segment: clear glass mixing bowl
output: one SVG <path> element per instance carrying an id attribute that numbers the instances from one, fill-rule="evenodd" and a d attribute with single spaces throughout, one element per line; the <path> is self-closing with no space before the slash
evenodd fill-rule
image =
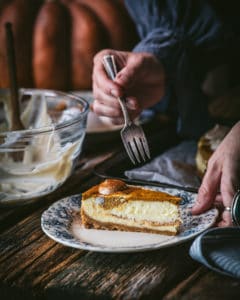
<path id="1" fill-rule="evenodd" d="M 11 108 L 8 100 L 10 96 L 9 90 L 0 90 L 0 205 L 13 204 L 25 204 L 31 202 L 36 199 L 53 191 L 63 184 L 71 174 L 82 149 L 82 145 L 85 137 L 87 116 L 89 109 L 89 105 L 86 100 L 73 94 L 50 90 L 24 89 L 20 89 L 21 119 L 25 129 L 16 131 L 9 131 L 10 121 L 9 114 Z"/>

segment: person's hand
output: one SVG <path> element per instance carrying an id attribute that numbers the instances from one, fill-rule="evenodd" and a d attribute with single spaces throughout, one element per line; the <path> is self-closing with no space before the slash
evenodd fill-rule
<path id="1" fill-rule="evenodd" d="M 93 87 L 94 101 L 92 107 L 94 112 L 101 116 L 104 116 L 110 118 L 112 124 L 121 124 L 123 121 L 122 112 L 119 104 L 117 98 L 126 95 L 127 97 L 127 105 L 131 118 L 134 118 L 138 116 L 142 110 L 159 102 L 164 93 L 164 73 L 162 64 L 157 59 L 154 55 L 147 53 L 138 53 L 117 51 L 108 49 L 109 50 L 103 50 L 96 55 L 94 59 L 93 78 Z M 103 64 L 103 55 L 114 55 L 114 57 L 119 71 L 114 81 L 113 81 L 107 77 Z"/>
<path id="2" fill-rule="evenodd" d="M 209 209 L 215 204 L 221 204 L 222 208 L 221 212 L 220 219 L 217 225 L 221 227 L 224 226 L 231 226 L 232 224 L 230 211 L 223 208 L 231 207 L 234 194 L 240 186 L 240 122 L 238 122 L 231 130 L 218 147 L 209 160 L 207 169 L 198 193 L 197 201 L 192 210 L 192 214 L 199 214 Z"/>

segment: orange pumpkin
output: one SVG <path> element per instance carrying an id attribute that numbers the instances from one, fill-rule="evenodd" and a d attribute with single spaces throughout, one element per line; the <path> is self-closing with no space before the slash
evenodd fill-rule
<path id="1" fill-rule="evenodd" d="M 13 34 L 14 34 L 19 86 L 28 87 L 45 88 L 65 90 L 91 89 L 91 78 L 93 63 L 93 57 L 100 50 L 106 48 L 111 48 L 121 50 L 130 50 L 137 41 L 137 35 L 133 24 L 121 0 L 22 0 L 4 0 L 0 2 L 0 88 L 9 87 L 9 82 L 7 68 L 7 61 L 6 57 L 4 23 L 11 22 L 13 27 Z"/>
<path id="2" fill-rule="evenodd" d="M 5 28 L 4 24 L 11 21 L 12 25 L 15 43 L 15 47 L 17 66 L 17 76 L 19 83 L 23 86 L 32 86 L 33 84 L 31 57 L 32 51 L 32 33 L 34 21 L 36 14 L 40 4 L 40 1 L 24 0 L 9 0 L 1 2 L 0 19 L 0 87 L 9 87 L 9 79 L 7 66 L 6 49 L 5 32 Z"/>

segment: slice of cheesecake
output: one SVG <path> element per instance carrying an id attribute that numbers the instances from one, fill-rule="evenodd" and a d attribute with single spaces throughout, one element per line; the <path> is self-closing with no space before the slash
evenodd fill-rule
<path id="1" fill-rule="evenodd" d="M 176 235 L 179 231 L 181 221 L 179 209 L 179 205 L 181 198 L 162 192 L 143 188 L 125 184 L 123 181 L 114 179 L 108 179 L 101 183 L 91 188 L 82 194 L 81 215 L 82 224 L 87 228 L 114 230 L 143 232 L 164 234 L 169 235 Z"/>

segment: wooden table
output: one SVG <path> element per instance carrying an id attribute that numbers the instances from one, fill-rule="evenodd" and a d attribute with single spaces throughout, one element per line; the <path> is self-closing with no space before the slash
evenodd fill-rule
<path id="1" fill-rule="evenodd" d="M 191 241 L 172 247 L 150 252 L 126 254 L 95 253 L 71 248 L 55 242 L 46 236 L 41 229 L 40 224 L 41 213 L 52 203 L 65 196 L 82 192 L 101 180 L 92 171 L 94 166 L 110 157 L 122 147 L 119 139 L 111 144 L 111 150 L 104 149 L 102 145 L 86 147 L 74 173 L 64 185 L 51 195 L 43 198 L 31 205 L 21 207 L 0 209 L 0 230 L 1 234 L 0 245 L 0 299 L 133 299 L 206 299 L 210 300 L 231 299 L 240 299 L 240 281 L 214 273 L 191 259 L 188 253 Z"/>

